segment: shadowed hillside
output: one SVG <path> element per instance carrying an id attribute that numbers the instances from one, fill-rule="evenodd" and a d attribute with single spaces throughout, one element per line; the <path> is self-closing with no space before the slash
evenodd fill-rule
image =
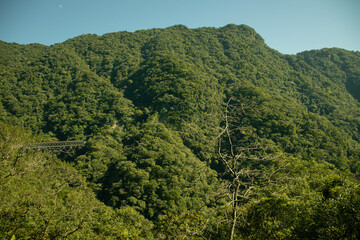
<path id="1" fill-rule="evenodd" d="M 360 172 L 360 53 L 340 49 L 326 49 L 303 52 L 296 55 L 284 55 L 268 47 L 260 35 L 248 26 L 231 24 L 220 28 L 206 28 L 190 29 L 182 25 L 159 29 L 112 33 L 101 36 L 83 35 L 49 47 L 38 44 L 22 45 L 0 42 L 0 90 L 1 149 L 0 202 L 8 204 L 0 204 L 0 236 L 4 238 L 63 239 L 99 238 L 160 239 L 353 239 L 359 238 L 360 206 L 359 176 Z M 88 144 L 71 155 L 16 151 L 17 142 L 28 143 L 38 141 L 71 140 L 86 140 Z M 32 193 L 44 200 L 39 206 L 33 198 Z M 75 199 L 79 199 L 79 207 L 74 207 Z M 36 230 L 28 232 L 23 230 L 30 227 Z M 43 184 L 46 191 L 38 193 Z M 33 182 L 32 189 L 25 186 Z M 118 219 L 116 224 L 110 219 Z"/>

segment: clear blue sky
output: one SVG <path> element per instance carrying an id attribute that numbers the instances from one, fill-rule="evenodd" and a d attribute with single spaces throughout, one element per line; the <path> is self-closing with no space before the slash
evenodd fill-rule
<path id="1" fill-rule="evenodd" d="M 25 44 L 37 42 L 47 45 L 62 42 L 68 39 L 82 34 L 93 33 L 100 35 L 110 32 L 125 31 L 134 31 L 142 29 L 162 28 L 178 24 L 182 24 L 192 28 L 208 26 L 220 27 L 230 23 L 239 24 L 247 24 L 256 30 L 264 39 L 269 46 L 283 53 L 296 53 L 301 51 L 329 47 L 336 47 L 360 51 L 360 0 L 0 0 L 0 40 Z"/>

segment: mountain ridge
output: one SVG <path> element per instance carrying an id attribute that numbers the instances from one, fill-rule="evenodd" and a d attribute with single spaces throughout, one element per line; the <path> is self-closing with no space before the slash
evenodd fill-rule
<path id="1" fill-rule="evenodd" d="M 74 176 L 82 180 L 87 191 L 94 193 L 96 198 L 86 197 L 80 201 L 90 201 L 98 211 L 109 211 L 107 216 L 118 213 L 126 219 L 116 228 L 128 230 L 129 238 L 160 238 L 227 239 L 235 235 L 247 239 L 279 239 L 357 237 L 356 227 L 360 219 L 355 210 L 360 208 L 356 199 L 360 199 L 359 188 L 360 158 L 360 53 L 336 48 L 307 51 L 296 55 L 285 55 L 267 46 L 263 38 L 249 26 L 229 24 L 221 28 L 205 28 L 190 29 L 182 24 L 163 29 L 110 33 L 99 36 L 92 34 L 82 35 L 48 47 L 39 44 L 23 45 L 0 42 L 0 116 L 3 138 L 1 142 L 6 150 L 9 136 L 5 126 L 21 126 L 46 141 L 53 139 L 65 140 L 86 139 L 88 144 L 71 156 L 61 154 L 55 159 L 63 164 L 61 168 L 71 167 Z M 118 230 L 97 230 L 94 221 L 100 216 L 91 215 L 92 219 L 83 226 L 88 233 L 111 239 Z M 23 192 L 25 189 L 7 188 L 8 197 Z M 69 184 L 66 192 L 74 195 L 78 186 Z M 32 181 L 42 182 L 42 176 L 25 175 Z M 13 217 L 27 226 L 18 213 L 11 213 Z M 11 200 L 16 206 L 28 200 L 20 197 L 18 201 Z M 55 224 L 50 231 L 55 237 L 58 229 Z M 13 169 L 3 161 L 4 168 L 11 173 Z M 44 204 L 43 208 L 51 212 L 52 204 Z M 102 218 L 105 227 L 112 222 L 107 218 Z M 10 214 L 6 208 L 0 209 L 0 214 Z M 318 222 L 324 215 L 333 217 Z M 38 224 L 39 232 L 48 231 Z M 82 238 L 83 230 L 73 237 Z M 242 214 L 243 220 L 237 220 L 236 214 Z M 31 209 L 31 214 L 38 215 L 37 209 Z M 138 223 L 138 231 L 130 227 Z M 344 207 L 349 215 L 341 214 Z M 59 224 L 67 224 L 60 217 Z M 349 218 L 356 219 L 354 223 L 348 222 Z M 4 226 L 13 226 L 4 220 Z M 24 231 L 15 236 L 25 236 Z M 104 202 L 109 208 L 100 207 Z M 4 229 L 1 236 L 8 236 Z M 12 159 L 16 163 L 16 151 Z M 85 214 L 85 209 L 77 214 Z"/>

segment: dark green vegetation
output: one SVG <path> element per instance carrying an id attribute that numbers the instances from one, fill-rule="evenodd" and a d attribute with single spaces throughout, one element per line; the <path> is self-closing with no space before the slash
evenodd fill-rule
<path id="1" fill-rule="evenodd" d="M 0 42 L 0 239 L 359 239 L 360 233 L 360 53 L 337 49 L 327 49 L 305 52 L 294 55 L 283 55 L 265 45 L 264 40 L 249 26 L 229 25 L 219 29 L 213 28 L 190 29 L 180 26 L 129 33 L 125 32 L 106 34 L 102 36 L 84 35 L 50 47 L 37 44 L 22 45 Z M 86 146 L 69 155 L 35 151 L 26 147 L 30 142 L 63 140 L 87 140 Z"/>

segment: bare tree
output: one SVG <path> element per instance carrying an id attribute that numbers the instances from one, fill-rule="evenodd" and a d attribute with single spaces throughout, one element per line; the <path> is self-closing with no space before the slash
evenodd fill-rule
<path id="1" fill-rule="evenodd" d="M 240 125 L 241 119 L 249 108 L 254 107 L 252 106 L 240 103 L 234 98 L 230 98 L 225 104 L 225 109 L 223 126 L 218 137 L 218 154 L 225 169 L 224 178 L 228 180 L 229 203 L 232 207 L 231 226 L 230 239 L 234 239 L 237 222 L 239 217 L 238 208 L 239 204 L 247 202 L 253 199 L 256 191 L 255 190 L 261 187 L 272 183 L 272 177 L 278 169 L 268 168 L 264 169 L 264 166 L 271 164 L 278 156 L 265 147 L 254 137 L 250 130 Z"/>

